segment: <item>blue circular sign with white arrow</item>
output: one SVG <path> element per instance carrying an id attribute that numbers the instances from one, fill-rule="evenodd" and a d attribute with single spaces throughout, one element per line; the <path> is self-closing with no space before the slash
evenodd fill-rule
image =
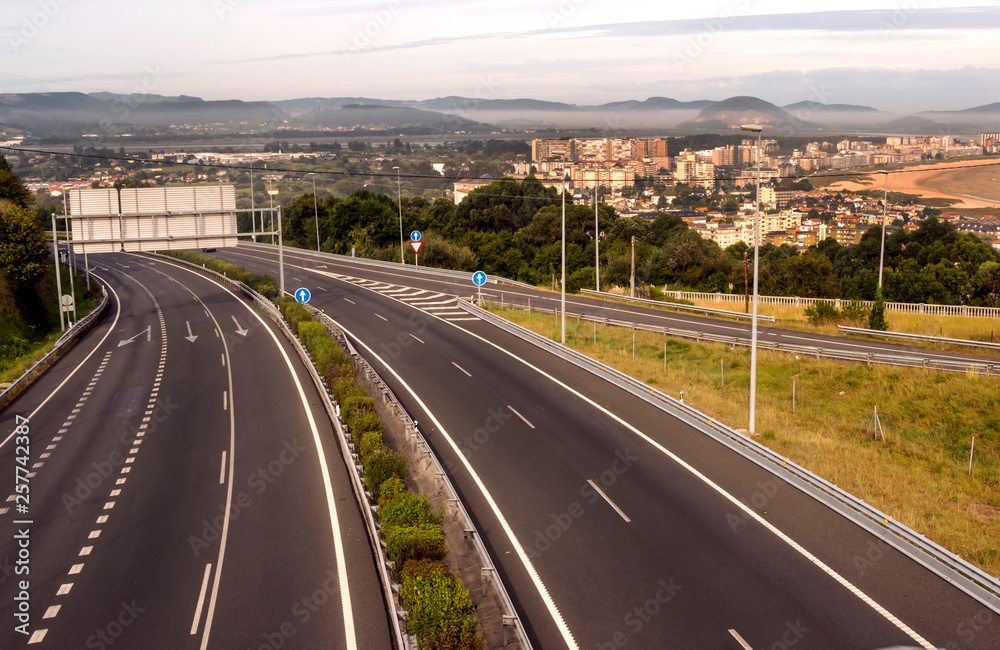
<path id="1" fill-rule="evenodd" d="M 308 303 L 311 297 L 311 293 L 308 289 L 304 288 L 300 288 L 296 290 L 295 295 L 296 302 L 304 304 Z"/>
<path id="2" fill-rule="evenodd" d="M 483 286 L 487 280 L 487 276 L 483 271 L 478 271 L 473 274 L 472 279 L 474 284 L 479 287 Z"/>
<path id="3" fill-rule="evenodd" d="M 421 241 L 422 237 L 421 231 L 413 230 L 410 235 L 411 241 L 415 241 L 416 242 Z"/>

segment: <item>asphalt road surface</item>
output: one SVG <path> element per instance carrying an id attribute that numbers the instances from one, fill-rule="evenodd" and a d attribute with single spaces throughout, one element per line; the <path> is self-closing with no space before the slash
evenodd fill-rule
<path id="1" fill-rule="evenodd" d="M 0 647 L 81 648 L 391 648 L 386 611 L 367 534 L 325 411 L 297 356 L 269 319 L 216 283 L 190 271 L 132 254 L 91 255 L 94 273 L 107 281 L 114 301 L 100 324 L 0 415 L 0 524 Z M 30 504 L 19 514 L 14 491 L 16 465 L 26 450 L 30 457 Z M 18 416 L 26 418 L 30 450 L 15 446 Z M 14 616 L 21 611 L 21 596 L 31 620 L 25 625 Z"/>
<path id="2" fill-rule="evenodd" d="M 331 260 L 318 262 L 290 254 L 285 288 L 309 287 L 313 304 L 338 321 L 394 388 L 446 465 L 514 596 L 532 638 L 540 648 L 874 648 L 899 647 L 1000 648 L 1000 616 L 783 481 L 643 401 L 456 308 L 454 294 L 471 295 L 472 288 L 398 271 L 374 269 Z M 256 271 L 277 274 L 272 255 L 239 249 L 219 251 L 218 256 Z"/>

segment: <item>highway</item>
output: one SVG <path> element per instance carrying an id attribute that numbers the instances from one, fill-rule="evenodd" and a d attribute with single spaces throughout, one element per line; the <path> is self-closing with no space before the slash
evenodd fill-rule
<path id="1" fill-rule="evenodd" d="M 450 472 L 511 591 L 537 648 L 860 648 L 915 647 L 1000 648 L 1000 616 L 788 484 L 693 429 L 620 389 L 456 309 L 453 295 L 472 295 L 472 285 L 330 260 L 318 263 L 292 252 L 287 256 L 286 289 L 311 288 L 313 304 L 337 320 L 398 393 Z M 221 250 L 216 256 L 276 276 L 274 257 L 261 251 Z M 512 294 L 537 296 L 528 290 L 503 290 L 508 301 Z M 655 312 L 657 318 L 703 319 Z"/>
<path id="2" fill-rule="evenodd" d="M 750 322 L 704 317 L 691 313 L 675 312 L 632 304 L 622 304 L 580 295 L 567 295 L 567 313 L 619 320 L 662 328 L 671 328 L 720 336 L 751 339 Z M 937 359 L 944 361 L 987 363 L 997 364 L 1000 355 L 992 351 L 960 352 L 916 347 L 878 340 L 823 335 L 765 326 L 758 323 L 758 336 L 762 343 L 778 343 L 875 354 L 888 354 L 902 358 Z M 415 274 L 404 268 L 388 268 L 355 264 L 343 259 L 328 258 L 322 265 L 328 270 L 341 272 L 350 276 L 390 283 L 398 283 L 452 296 L 461 296 L 469 300 L 476 295 L 476 289 L 467 279 Z M 483 286 L 483 298 L 521 305 L 556 310 L 560 308 L 560 294 L 541 290 L 493 284 Z M 266 248 L 243 247 L 219 253 L 226 259 L 256 272 L 266 272 L 271 260 L 276 260 L 278 254 Z M 292 283 L 301 268 L 319 268 L 315 257 L 286 247 L 286 280 Z"/>
<path id="3" fill-rule="evenodd" d="M 0 516 L 0 647 L 79 648 L 386 648 L 392 646 L 385 607 L 367 534 L 330 423 L 302 363 L 271 321 L 217 283 L 191 271 L 131 254 L 90 255 L 93 273 L 107 282 L 114 302 L 100 324 L 0 414 L 0 474 L 3 478 Z M 28 513 L 18 513 L 14 497 L 16 416 L 28 418 L 31 472 Z M 27 592 L 31 623 L 18 631 L 15 616 L 21 592 Z M 16 573 L 26 548 L 28 574 Z"/>

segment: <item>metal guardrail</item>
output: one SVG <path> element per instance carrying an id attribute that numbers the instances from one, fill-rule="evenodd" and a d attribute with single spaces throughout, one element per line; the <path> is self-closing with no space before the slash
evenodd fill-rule
<path id="1" fill-rule="evenodd" d="M 109 294 L 104 280 L 95 275 L 100 284 L 103 296 L 98 306 L 89 314 L 80 320 L 57 340 L 52 349 L 40 359 L 0 394 L 0 411 L 7 406 L 71 348 L 84 334 L 91 329 L 107 309 L 110 302 Z"/>
<path id="2" fill-rule="evenodd" d="M 758 349 L 821 358 L 861 363 L 936 370 L 993 376 L 1000 376 L 1000 358 L 993 362 L 956 361 L 949 359 L 916 356 L 912 354 L 900 355 L 873 353 L 767 341 L 757 340 Z M 611 326 L 650 332 L 702 342 L 719 343 L 734 347 L 751 347 L 752 339 L 714 334 L 697 331 L 663 327 L 597 316 L 567 312 L 568 318 Z M 492 304 L 500 307 L 557 315 L 561 313 L 558 309 L 525 306 L 520 304 L 484 300 L 484 304 Z"/>
<path id="3" fill-rule="evenodd" d="M 625 296 L 617 294 L 586 289 L 581 289 L 580 293 L 587 295 L 623 300 L 627 302 L 660 307 L 668 307 L 676 310 L 715 315 L 719 315 L 742 319 L 752 320 L 753 316 L 747 313 L 686 305 L 676 303 Z M 775 322 L 775 317 L 757 314 L 758 321 Z"/>
<path id="4" fill-rule="evenodd" d="M 993 349 L 1000 350 L 1000 343 L 978 341 L 925 336 L 898 332 L 883 331 L 849 327 L 838 325 L 838 330 L 843 333 L 866 335 L 888 339 L 890 338 L 935 343 L 948 344 L 971 347 Z"/>
<path id="5" fill-rule="evenodd" d="M 323 312 L 307 305 L 307 309 L 324 324 L 327 328 L 347 349 L 366 375 L 370 377 L 382 393 L 385 400 L 402 421 L 404 430 L 412 451 L 422 450 L 421 454 L 432 464 L 436 478 L 444 489 L 449 503 L 456 509 L 451 517 L 458 517 L 466 534 L 466 542 L 471 541 L 479 556 L 483 571 L 488 573 L 503 610 L 504 646 L 507 645 L 507 628 L 511 626 L 518 641 L 524 650 L 531 650 L 532 646 L 507 591 L 474 523 L 440 461 L 429 445 L 415 422 L 397 398 L 391 388 L 371 365 L 354 347 L 336 321 Z"/>
<path id="6" fill-rule="evenodd" d="M 363 258 L 331 253 L 321 253 L 304 249 L 286 247 L 286 252 L 292 251 L 296 254 L 312 257 L 319 259 L 329 259 L 356 264 L 396 270 L 402 268 L 408 271 L 430 275 L 471 282 L 472 273 L 470 272 L 411 265 L 403 265 L 393 262 Z M 536 289 L 533 285 L 505 278 L 501 276 L 487 275 L 487 282 L 493 284 L 505 284 L 521 288 Z M 274 250 L 274 246 L 269 244 L 253 243 L 241 241 L 238 247 L 245 247 L 253 249 Z"/>
<path id="7" fill-rule="evenodd" d="M 323 405 L 334 426 L 339 446 L 351 478 L 351 483 L 363 515 L 373 551 L 377 559 L 376 563 L 390 620 L 395 647 L 401 650 L 411 649 L 408 637 L 404 637 L 400 624 L 401 616 L 393 597 L 393 584 L 389 575 L 387 560 L 374 517 L 374 510 L 364 486 L 356 464 L 352 460 L 352 453 L 343 424 L 339 417 L 339 408 L 335 406 L 333 400 L 307 352 L 288 327 L 275 304 L 245 284 L 231 279 L 215 271 L 184 260 L 154 253 L 143 252 L 138 254 L 189 267 L 205 275 L 219 280 L 241 292 L 252 301 L 266 311 L 292 345 L 303 362 L 319 393 L 323 398 Z"/>
<path id="8" fill-rule="evenodd" d="M 459 298 L 458 304 L 462 309 L 591 373 L 625 390 L 686 423 L 827 506 L 880 539 L 1000 615 L 1000 581 L 935 543 L 861 500 L 764 446 L 685 404 L 638 380 L 465 301 Z"/>
<path id="9" fill-rule="evenodd" d="M 886 312 L 912 313 L 934 315 L 1000 318 L 1000 307 L 980 307 L 964 305 L 949 305 L 917 303 L 885 302 Z M 838 310 L 847 303 L 859 302 L 869 309 L 873 306 L 873 301 L 857 301 L 841 298 L 809 298 L 793 296 L 758 296 L 760 304 L 802 307 L 814 306 L 822 302 L 833 304 Z M 737 294 L 709 293 L 672 290 L 664 290 L 663 293 L 678 298 L 711 302 L 729 302 L 738 303 L 744 300 L 743 295 Z"/>

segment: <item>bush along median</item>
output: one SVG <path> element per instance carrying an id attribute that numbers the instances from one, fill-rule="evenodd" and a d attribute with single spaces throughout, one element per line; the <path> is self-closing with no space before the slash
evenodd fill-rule
<path id="1" fill-rule="evenodd" d="M 350 357 L 326 330 L 303 306 L 288 298 L 280 298 L 276 303 L 293 333 L 299 338 L 337 403 L 362 469 L 364 486 L 373 503 L 377 504 L 382 538 L 396 578 L 400 584 L 399 603 L 407 612 L 406 626 L 408 634 L 415 636 L 421 648 L 428 650 L 479 650 L 485 646 L 485 640 L 477 631 L 478 624 L 468 590 L 461 581 L 444 563 L 446 548 L 441 515 L 433 510 L 425 495 L 410 493 L 405 482 L 408 474 L 405 458 L 387 447 L 383 435 L 383 424 L 376 411 L 375 404 L 355 377 L 355 369 Z"/>

